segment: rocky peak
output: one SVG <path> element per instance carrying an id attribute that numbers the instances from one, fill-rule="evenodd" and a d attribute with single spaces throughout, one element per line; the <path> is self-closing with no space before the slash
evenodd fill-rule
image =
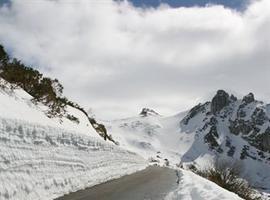
<path id="1" fill-rule="evenodd" d="M 237 97 L 236 97 L 233 95 L 231 95 L 230 98 L 231 101 L 233 102 L 237 101 Z"/>
<path id="2" fill-rule="evenodd" d="M 223 90 L 218 90 L 216 95 L 214 97 L 211 102 L 211 112 L 214 114 L 218 113 L 221 110 L 228 105 L 229 105 L 230 102 L 230 98 L 228 93 L 227 93 Z"/>
<path id="3" fill-rule="evenodd" d="M 252 93 L 247 94 L 249 95 L 244 96 L 242 100 L 244 103 L 248 104 L 255 101 L 254 94 Z"/>
<path id="4" fill-rule="evenodd" d="M 158 113 L 151 109 L 147 108 L 143 108 L 141 112 L 140 111 L 140 116 L 146 117 L 147 116 L 155 116 L 160 115 Z"/>

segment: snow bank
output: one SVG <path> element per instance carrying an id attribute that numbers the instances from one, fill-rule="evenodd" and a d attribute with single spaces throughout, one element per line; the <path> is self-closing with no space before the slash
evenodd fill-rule
<path id="1" fill-rule="evenodd" d="M 34 199 L 52 199 L 67 193 L 95 185 L 124 175 L 133 173 L 146 167 L 146 163 L 144 159 L 135 154 L 100 140 L 84 134 L 66 131 L 62 129 L 32 124 L 16 120 L 8 120 L 0 117 L 0 199 L 11 199 L 15 200 Z"/>
<path id="2" fill-rule="evenodd" d="M 214 183 L 199 176 L 191 172 L 183 170 L 182 170 L 180 171 L 179 172 L 179 178 L 180 180 L 178 188 L 174 191 L 167 195 L 166 199 L 164 200 L 177 200 L 181 199 L 186 200 L 240 200 L 242 199 L 235 194 L 224 189 L 220 187 Z"/>

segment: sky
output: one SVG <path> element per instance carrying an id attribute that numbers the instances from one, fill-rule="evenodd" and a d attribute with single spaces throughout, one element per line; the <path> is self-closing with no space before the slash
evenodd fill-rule
<path id="1" fill-rule="evenodd" d="M 179 7 L 183 6 L 187 7 L 198 6 L 204 6 L 208 4 L 216 4 L 223 5 L 226 7 L 227 7 L 239 10 L 243 10 L 246 6 L 246 4 L 250 1 L 246 0 L 131 0 L 134 6 L 141 7 L 157 7 L 161 4 L 167 4 L 171 6 L 172 7 Z"/>
<path id="2" fill-rule="evenodd" d="M 187 7 L 171 4 L 149 5 L 145 6 L 137 2 L 102 0 L 12 0 L 8 6 L 2 3 L 0 10 L 0 41 L 7 49 L 11 55 L 38 69 L 48 76 L 58 78 L 64 86 L 65 95 L 95 113 L 98 118 L 109 119 L 136 116 L 144 106 L 154 109 L 161 114 L 167 116 L 189 109 L 200 102 L 209 101 L 218 89 L 224 89 L 240 98 L 252 91 L 257 99 L 270 102 L 269 78 L 270 72 L 270 0 L 245 1 L 245 10 L 237 6 L 210 5 L 194 6 L 198 3 Z"/>
<path id="3" fill-rule="evenodd" d="M 226 7 L 227 7 L 239 10 L 243 10 L 246 6 L 247 2 L 249 2 L 249 0 L 130 0 L 130 1 L 134 6 L 139 7 L 157 7 L 161 4 L 167 4 L 172 7 L 179 7 L 183 6 L 187 7 L 198 6 L 204 6 L 208 4 L 216 4 L 223 5 Z M 0 4 L 3 4 L 10 3 L 10 0 L 0 0 Z M 125 1 L 123 0 L 114 0 L 117 1 Z M 90 0 L 88 1 L 92 1 L 94 0 Z M 25 0 L 28 1 L 30 0 Z M 100 0 L 103 1 L 105 0 Z"/>

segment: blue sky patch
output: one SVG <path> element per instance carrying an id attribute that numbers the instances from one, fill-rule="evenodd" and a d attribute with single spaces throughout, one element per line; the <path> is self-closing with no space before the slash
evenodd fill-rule
<path id="1" fill-rule="evenodd" d="M 172 7 L 185 7 L 200 6 L 204 6 L 208 4 L 214 4 L 223 5 L 226 7 L 227 7 L 238 10 L 243 10 L 246 6 L 249 1 L 250 0 L 128 0 L 131 2 L 136 6 L 139 7 L 156 7 L 160 5 L 161 3 L 165 3 L 171 6 Z"/>

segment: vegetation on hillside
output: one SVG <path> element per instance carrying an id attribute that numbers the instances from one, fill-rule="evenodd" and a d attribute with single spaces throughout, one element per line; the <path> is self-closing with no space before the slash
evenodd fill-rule
<path id="1" fill-rule="evenodd" d="M 95 119 L 90 117 L 86 111 L 81 107 L 77 104 L 69 100 L 65 97 L 63 97 L 63 87 L 60 82 L 56 79 L 52 79 L 48 77 L 44 77 L 42 73 L 24 64 L 20 61 L 15 58 L 13 59 L 10 58 L 1 44 L 0 47 L 0 77 L 2 78 L 16 87 L 20 87 L 32 96 L 35 103 L 39 102 L 45 105 L 49 108 L 48 112 L 46 113 L 48 117 L 61 117 L 59 118 L 65 117 L 74 122 L 79 124 L 79 119 L 73 116 L 66 113 L 66 106 L 70 106 L 75 108 L 79 110 L 85 114 L 96 131 L 100 135 L 106 140 L 107 139 L 112 141 L 116 143 L 112 138 L 112 136 L 107 134 L 107 131 L 104 125 L 97 123 Z"/>
<path id="2" fill-rule="evenodd" d="M 38 71 L 32 68 L 25 65 L 20 61 L 16 59 L 10 59 L 3 47 L 0 44 L 0 62 L 1 60 L 0 69 L 0 77 L 1 77 L 10 83 L 18 87 L 20 87 L 32 96 L 34 102 L 41 102 L 46 105 L 50 108 L 47 114 L 50 117 L 55 117 L 57 116 L 62 117 L 65 112 L 65 108 L 67 99 L 62 96 L 63 91 L 63 87 L 57 79 L 52 79 L 44 76 Z"/>
<path id="3" fill-rule="evenodd" d="M 230 191 L 235 193 L 242 198 L 248 200 L 260 200 L 260 197 L 257 196 L 255 192 L 250 186 L 247 181 L 241 178 L 240 179 L 241 173 L 242 170 L 243 172 L 243 168 L 242 165 L 238 162 L 231 162 L 226 160 L 216 159 L 212 165 L 202 170 L 195 170 L 195 173 L 205 178 Z"/>

